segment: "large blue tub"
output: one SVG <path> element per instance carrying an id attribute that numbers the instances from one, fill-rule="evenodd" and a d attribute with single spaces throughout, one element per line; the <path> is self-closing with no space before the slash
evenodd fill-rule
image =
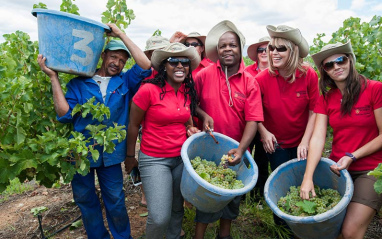
<path id="1" fill-rule="evenodd" d="M 281 165 L 271 174 L 266 183 L 264 193 L 266 202 L 275 214 L 286 221 L 288 225 L 297 236 L 301 239 L 335 239 L 340 233 L 341 227 L 346 213 L 346 209 L 353 195 L 353 182 L 350 175 L 347 170 L 342 170 L 340 178 L 329 170 L 329 166 L 336 163 L 328 158 L 321 158 L 314 174 L 313 182 L 321 188 L 331 188 L 339 191 L 342 198 L 340 202 L 333 208 L 326 212 L 315 216 L 301 217 L 294 216 L 284 213 L 277 207 L 277 203 L 280 198 L 285 196 L 289 190 L 290 186 L 300 186 L 302 182 L 306 166 L 306 161 L 291 160 Z"/>
<path id="2" fill-rule="evenodd" d="M 111 30 L 107 25 L 76 15 L 58 11 L 42 9 L 33 9 L 32 14 L 37 17 L 38 25 L 39 53 L 46 57 L 46 65 L 50 68 L 56 71 L 86 76 L 90 77 L 94 75 L 105 41 L 104 34 L 105 30 Z"/>
<path id="3" fill-rule="evenodd" d="M 229 137 L 219 133 L 213 133 L 213 134 L 220 144 L 216 144 L 209 134 L 204 132 L 200 132 L 189 137 L 182 146 L 181 154 L 184 164 L 184 166 L 181 183 L 181 190 L 182 194 L 186 200 L 194 205 L 198 210 L 206 212 L 216 212 L 224 208 L 231 200 L 237 196 L 245 194 L 251 190 L 256 184 L 258 176 L 258 169 L 250 153 L 246 151 L 241 163 L 230 168 L 237 172 L 237 179 L 242 181 L 244 185 L 244 188 L 231 190 L 217 187 L 207 182 L 198 175 L 194 170 L 190 162 L 193 159 L 197 156 L 210 161 L 213 161 L 217 164 L 219 164 L 223 155 L 228 153 L 229 150 L 238 147 L 239 143 L 235 140 Z"/>

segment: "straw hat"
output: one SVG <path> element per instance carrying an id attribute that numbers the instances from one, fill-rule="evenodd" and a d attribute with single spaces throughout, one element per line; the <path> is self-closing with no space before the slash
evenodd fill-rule
<path id="1" fill-rule="evenodd" d="M 169 44 L 170 43 L 168 39 L 164 37 L 160 36 L 151 36 L 146 42 L 146 46 L 144 52 L 144 53 L 148 53 L 149 51 L 158 49 L 163 48 Z"/>
<path id="2" fill-rule="evenodd" d="M 164 60 L 170 57 L 187 57 L 191 62 L 191 70 L 193 70 L 197 68 L 201 60 L 199 55 L 194 47 L 187 47 L 182 44 L 183 43 L 176 42 L 175 43 L 171 43 L 166 46 L 165 48 L 161 49 L 154 50 L 153 54 L 151 58 L 151 63 L 155 70 L 159 71 L 159 67 L 163 60 Z"/>
<path id="3" fill-rule="evenodd" d="M 245 38 L 243 35 L 237 28 L 233 23 L 227 20 L 224 20 L 216 25 L 211 29 L 207 35 L 205 45 L 205 49 L 207 57 L 214 62 L 217 62 L 219 58 L 218 57 L 218 52 L 217 47 L 220 37 L 225 33 L 230 31 L 236 33 L 239 37 L 240 41 L 241 53 L 242 54 L 245 43 Z"/>
<path id="4" fill-rule="evenodd" d="M 276 27 L 271 25 L 267 25 L 267 29 L 270 36 L 270 37 L 275 38 L 283 38 L 291 41 L 298 46 L 299 50 L 299 55 L 302 59 L 303 58 L 307 56 L 309 52 L 309 46 L 306 40 L 302 35 L 299 29 L 290 27 L 285 25 L 280 25 Z"/>
<path id="5" fill-rule="evenodd" d="M 184 43 L 187 39 L 188 38 L 196 38 L 200 40 L 203 44 L 204 46 L 205 44 L 206 36 L 202 35 L 197 32 L 192 32 L 188 34 L 186 38 L 183 42 Z"/>
<path id="6" fill-rule="evenodd" d="M 265 37 L 260 38 L 257 43 L 252 44 L 248 47 L 247 52 L 248 57 L 252 60 L 255 61 L 257 61 L 257 49 L 260 45 L 267 44 L 270 42 L 271 38 L 269 36 L 265 36 Z"/>
<path id="7" fill-rule="evenodd" d="M 350 41 L 346 42 L 348 43 L 343 44 L 339 42 L 338 42 L 334 44 L 329 44 L 323 47 L 322 48 L 318 53 L 312 55 L 314 62 L 318 69 L 321 67 L 321 64 L 326 58 L 336 54 L 350 54 L 353 56 L 354 62 L 356 59 Z"/>

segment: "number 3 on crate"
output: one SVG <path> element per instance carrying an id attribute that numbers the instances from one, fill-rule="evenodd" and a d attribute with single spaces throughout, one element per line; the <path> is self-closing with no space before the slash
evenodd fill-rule
<path id="1" fill-rule="evenodd" d="M 72 34 L 74 37 L 78 37 L 83 39 L 79 41 L 74 43 L 74 49 L 82 51 L 85 53 L 85 57 L 81 57 L 74 53 L 71 56 L 70 60 L 76 62 L 78 62 L 84 66 L 85 66 L 89 65 L 92 61 L 94 55 L 92 49 L 87 45 L 94 40 L 94 37 L 92 33 L 87 31 L 75 29 L 73 29 Z"/>

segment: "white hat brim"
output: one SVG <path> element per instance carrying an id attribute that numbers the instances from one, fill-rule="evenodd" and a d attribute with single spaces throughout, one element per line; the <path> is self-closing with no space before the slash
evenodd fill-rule
<path id="1" fill-rule="evenodd" d="M 212 61 L 216 63 L 219 59 L 218 54 L 217 47 L 220 37 L 225 33 L 230 31 L 235 33 L 239 36 L 240 42 L 241 51 L 241 55 L 243 54 L 243 50 L 245 43 L 245 38 L 243 35 L 232 22 L 228 21 L 229 20 L 224 20 L 216 25 L 211 29 L 207 35 L 205 43 L 205 49 L 207 57 Z"/>
<path id="2" fill-rule="evenodd" d="M 325 45 L 321 51 L 311 56 L 315 64 L 318 69 L 321 67 L 321 63 L 327 58 L 333 55 L 338 54 L 350 54 L 353 56 L 354 62 L 356 59 L 350 41 L 346 42 L 348 43 L 343 44 L 339 43 L 327 45 L 326 47 L 330 47 L 328 49 L 324 49 L 325 47 Z"/>

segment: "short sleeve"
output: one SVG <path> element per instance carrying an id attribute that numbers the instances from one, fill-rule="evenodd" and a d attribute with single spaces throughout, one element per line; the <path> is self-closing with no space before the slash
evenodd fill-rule
<path id="1" fill-rule="evenodd" d="M 315 104 L 314 112 L 317 113 L 327 115 L 329 114 L 327 112 L 326 101 L 323 95 L 320 95 L 317 100 Z"/>
<path id="2" fill-rule="evenodd" d="M 378 109 L 382 107 L 382 83 L 378 81 L 369 81 L 373 84 L 370 84 L 371 88 L 371 95 L 373 110 L 374 110 Z"/>
<path id="3" fill-rule="evenodd" d="M 140 108 L 145 111 L 147 111 L 147 110 L 151 104 L 151 89 L 149 89 L 156 85 L 154 85 L 150 83 L 146 83 L 140 87 L 138 91 L 133 98 L 133 102 Z"/>
<path id="4" fill-rule="evenodd" d="M 313 111 L 315 109 L 315 105 L 319 96 L 318 82 L 318 78 L 317 73 L 312 69 L 314 68 L 309 67 L 307 74 L 308 73 L 309 80 L 308 78 L 309 83 L 308 86 L 309 104 L 309 110 Z"/>

